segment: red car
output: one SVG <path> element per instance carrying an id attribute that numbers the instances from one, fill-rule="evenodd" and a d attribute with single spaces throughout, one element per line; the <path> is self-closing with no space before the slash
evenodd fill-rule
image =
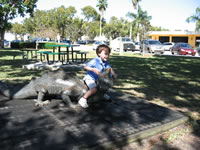
<path id="1" fill-rule="evenodd" d="M 182 55 L 190 55 L 195 56 L 196 52 L 191 46 L 190 44 L 186 43 L 178 42 L 180 43 L 176 43 L 171 49 L 171 53 L 173 54 Z"/>

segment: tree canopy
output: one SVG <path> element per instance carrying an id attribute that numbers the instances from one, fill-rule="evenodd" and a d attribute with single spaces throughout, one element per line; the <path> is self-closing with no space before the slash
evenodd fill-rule
<path id="1" fill-rule="evenodd" d="M 2 47 L 4 46 L 3 41 L 4 43 L 4 37 L 5 31 L 11 28 L 11 23 L 8 21 L 10 21 L 18 16 L 20 16 L 24 17 L 27 13 L 31 15 L 32 15 L 33 12 L 35 7 L 36 7 L 37 0 L 1 0 L 0 3 L 0 46 Z"/>
<path id="2" fill-rule="evenodd" d="M 96 21 L 98 17 L 98 14 L 96 10 L 91 6 L 86 6 L 80 10 L 82 10 L 82 16 L 83 14 L 87 22 L 88 21 Z"/>
<path id="3" fill-rule="evenodd" d="M 149 17 L 147 11 L 143 11 L 141 7 L 139 6 L 136 14 L 131 12 L 128 12 L 127 15 L 129 17 L 132 19 L 133 19 L 134 29 L 135 33 L 134 31 L 135 37 L 137 33 L 140 33 L 140 39 L 144 39 L 146 37 L 144 37 L 145 35 L 144 34 L 151 28 L 150 23 L 150 21 L 152 17 L 150 15 Z"/>
<path id="4" fill-rule="evenodd" d="M 196 11 L 195 14 L 187 18 L 186 20 L 188 23 L 191 22 L 196 22 L 196 29 L 194 30 L 199 31 L 200 31 L 200 7 L 199 7 L 195 9 L 197 10 Z"/>
<path id="5" fill-rule="evenodd" d="M 23 20 L 22 24 L 13 24 L 13 28 L 11 31 L 17 35 L 21 36 L 26 33 L 30 35 L 30 37 L 47 38 L 54 40 L 56 40 L 57 34 L 61 35 L 61 39 L 71 39 L 72 41 L 76 41 L 80 39 L 83 35 L 87 36 L 91 40 L 98 36 L 101 31 L 99 29 L 99 25 L 102 24 L 102 34 L 106 36 L 108 40 L 111 38 L 113 39 L 119 36 L 129 36 L 130 31 L 131 29 L 133 34 L 131 38 L 136 39 L 138 33 L 140 33 L 141 39 L 145 33 L 152 29 L 158 30 L 162 28 L 152 27 L 150 24 L 151 15 L 149 17 L 147 12 L 142 10 L 139 6 L 137 0 L 137 6 L 138 8 L 136 13 L 129 12 L 128 16 L 133 19 L 131 22 L 124 18 L 111 17 L 110 21 L 108 22 L 102 18 L 101 19 L 102 15 L 96 11 L 96 9 L 91 6 L 86 6 L 81 9 L 82 17 L 78 17 L 75 7 L 71 6 L 67 7 L 63 6 L 49 10 L 40 10 L 36 9 L 35 11 L 31 13 L 32 15 L 28 17 Z M 105 10 L 107 6 L 107 1 L 103 0 L 98 0 L 99 10 L 101 10 L 100 4 L 101 2 Z M 24 30 L 16 30 L 17 26 L 22 26 Z"/>

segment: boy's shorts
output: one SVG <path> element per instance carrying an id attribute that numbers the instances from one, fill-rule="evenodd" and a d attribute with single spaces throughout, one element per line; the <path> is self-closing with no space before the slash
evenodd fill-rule
<path id="1" fill-rule="evenodd" d="M 86 79 L 84 80 L 89 89 L 91 89 L 97 86 L 95 81 L 91 79 Z"/>

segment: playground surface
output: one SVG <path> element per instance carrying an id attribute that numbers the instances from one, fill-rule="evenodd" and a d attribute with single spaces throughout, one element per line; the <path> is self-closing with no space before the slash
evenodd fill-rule
<path id="1" fill-rule="evenodd" d="M 11 150 L 26 149 L 35 150 L 40 149 L 45 150 L 49 149 L 58 150 L 63 150 L 96 149 L 115 149 L 132 142 L 138 140 L 163 132 L 181 124 L 187 120 L 187 117 L 180 113 L 158 105 L 150 103 L 146 101 L 137 99 L 129 95 L 113 90 L 109 92 L 113 102 L 107 102 L 103 101 L 100 103 L 91 105 L 87 110 L 80 107 L 75 109 L 59 105 L 62 103 L 60 99 L 53 99 L 50 104 L 41 108 L 35 107 L 33 99 L 17 100 L 9 100 L 0 94 L 0 146 L 2 150 L 13 149 Z"/>

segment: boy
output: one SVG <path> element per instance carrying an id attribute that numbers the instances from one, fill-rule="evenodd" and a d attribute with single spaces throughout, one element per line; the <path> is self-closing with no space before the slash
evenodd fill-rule
<path id="1" fill-rule="evenodd" d="M 87 108 L 88 106 L 87 102 L 87 98 L 96 93 L 97 92 L 96 81 L 98 79 L 98 75 L 104 71 L 105 69 L 110 68 L 111 68 L 111 73 L 114 78 L 118 77 L 117 76 L 114 71 L 108 63 L 108 61 L 110 54 L 111 50 L 107 45 L 101 44 L 103 45 L 99 45 L 96 50 L 97 57 L 93 59 L 85 65 L 84 69 L 88 71 L 87 72 L 83 80 L 84 80 L 87 85 L 89 89 L 84 95 L 78 102 L 83 108 Z M 105 99 L 109 99 L 110 98 L 109 96 L 105 94 L 104 97 Z"/>

